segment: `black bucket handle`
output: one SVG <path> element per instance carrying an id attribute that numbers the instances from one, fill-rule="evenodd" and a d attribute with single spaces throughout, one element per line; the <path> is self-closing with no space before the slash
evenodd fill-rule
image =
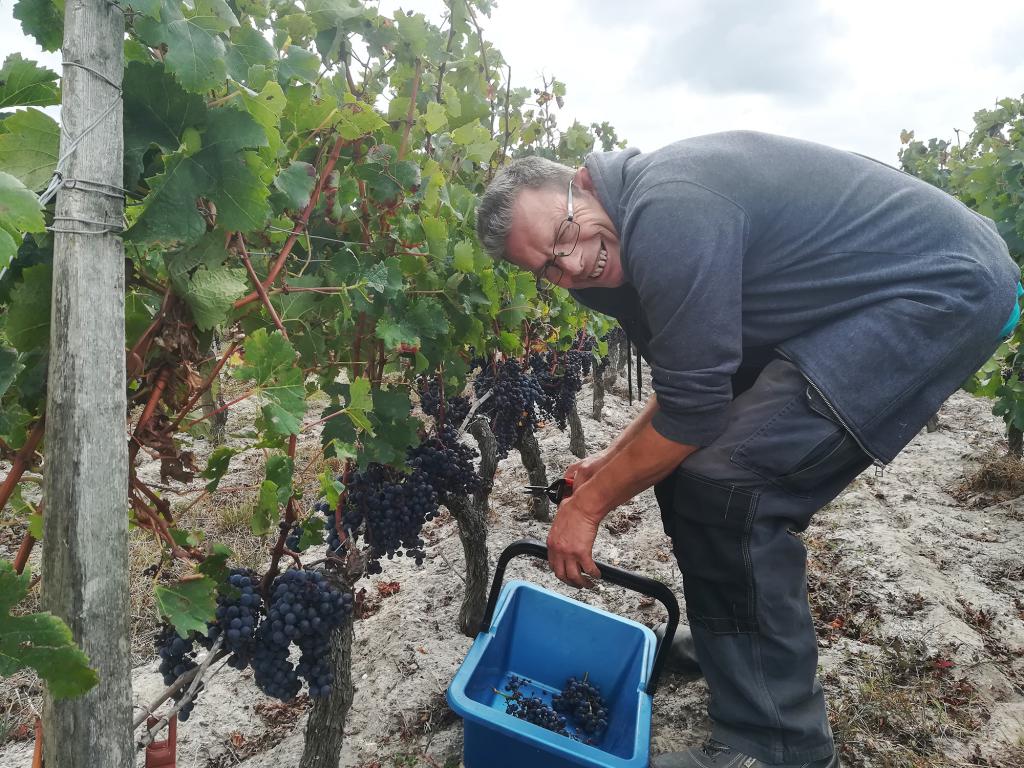
<path id="1" fill-rule="evenodd" d="M 652 673 L 645 692 L 653 697 L 657 687 L 662 670 L 680 618 L 680 609 L 672 591 L 662 582 L 595 560 L 603 580 L 632 590 L 660 601 L 668 611 L 668 622 L 665 634 L 657 646 Z M 547 561 L 548 548 L 538 540 L 525 538 L 509 544 L 499 556 L 485 612 L 480 627 L 481 632 L 489 631 L 502 585 L 507 564 L 513 558 L 520 555 L 531 555 Z"/>

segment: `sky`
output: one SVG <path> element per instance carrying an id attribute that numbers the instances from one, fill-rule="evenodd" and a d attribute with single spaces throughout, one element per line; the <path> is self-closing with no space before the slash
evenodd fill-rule
<path id="1" fill-rule="evenodd" d="M 976 110 L 994 106 L 999 98 L 1021 96 L 1024 86 L 1024 1 L 992 0 L 977 6 L 957 0 L 857 0 L 544 0 L 500 0 L 490 19 L 482 19 L 485 34 L 511 64 L 513 86 L 539 86 L 543 77 L 555 76 L 568 86 L 560 123 L 608 121 L 633 146 L 648 151 L 689 136 L 731 129 L 761 130 L 825 143 L 897 164 L 901 129 L 914 130 L 917 137 L 955 139 L 955 129 L 969 133 Z M 43 53 L 21 33 L 19 23 L 11 17 L 13 0 L 0 0 L 0 58 L 16 51 L 59 70 L 59 55 Z M 400 7 L 423 12 L 438 23 L 444 8 L 442 0 L 381 0 L 382 11 Z"/>

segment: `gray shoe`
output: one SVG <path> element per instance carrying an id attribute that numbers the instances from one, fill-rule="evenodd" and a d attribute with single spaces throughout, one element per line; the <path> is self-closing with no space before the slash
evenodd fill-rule
<path id="1" fill-rule="evenodd" d="M 731 747 L 710 739 L 701 747 L 693 747 L 681 752 L 666 753 L 653 758 L 650 764 L 652 768 L 840 768 L 838 753 L 816 761 L 797 763 L 789 763 L 782 765 L 766 763 L 756 758 L 741 753 Z"/>
<path id="2" fill-rule="evenodd" d="M 692 634 L 688 626 L 680 624 L 677 628 L 665 662 L 665 671 L 686 676 L 695 680 L 703 676 L 697 657 Z M 664 622 L 653 630 L 659 642 L 663 640 L 667 626 Z"/>

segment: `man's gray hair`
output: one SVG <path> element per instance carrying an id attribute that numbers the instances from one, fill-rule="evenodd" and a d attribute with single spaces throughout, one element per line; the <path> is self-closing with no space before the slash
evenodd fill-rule
<path id="1" fill-rule="evenodd" d="M 499 172 L 484 192 L 476 211 L 476 231 L 483 248 L 495 261 L 507 259 L 506 242 L 512 222 L 513 209 L 519 194 L 526 189 L 560 188 L 566 190 L 575 173 L 572 168 L 539 156 L 530 156 L 516 159 Z"/>

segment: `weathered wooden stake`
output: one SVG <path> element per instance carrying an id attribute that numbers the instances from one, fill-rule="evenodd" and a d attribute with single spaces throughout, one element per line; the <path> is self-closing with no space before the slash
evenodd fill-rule
<path id="1" fill-rule="evenodd" d="M 49 370 L 45 442 L 46 449 L 42 600 L 45 608 L 65 621 L 99 675 L 100 683 L 85 696 L 57 701 L 47 698 L 43 712 L 44 756 L 46 768 L 130 768 L 136 765 L 132 729 L 128 612 L 126 391 L 123 246 L 118 231 L 123 216 L 122 181 L 123 131 L 119 84 L 122 80 L 124 20 L 120 5 L 105 0 L 75 0 L 65 5 L 61 156 L 69 155 L 59 168 L 67 186 L 60 191 L 56 204 Z"/>

